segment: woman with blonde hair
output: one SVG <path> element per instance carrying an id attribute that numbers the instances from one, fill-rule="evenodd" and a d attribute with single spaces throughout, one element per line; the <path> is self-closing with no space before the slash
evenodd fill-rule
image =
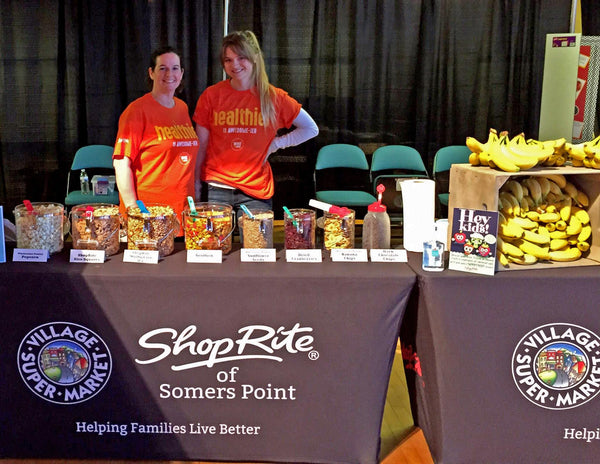
<path id="1" fill-rule="evenodd" d="M 276 150 L 299 144 L 318 135 L 318 127 L 310 116 L 299 103 L 285 92 L 269 83 L 262 52 L 255 36 L 251 31 L 232 32 L 223 38 L 221 51 L 221 61 L 228 78 L 207 88 L 199 98 L 193 117 L 200 145 L 197 161 L 197 171 L 207 188 L 207 200 L 228 203 L 237 209 L 242 204 L 251 209 L 271 209 L 274 190 L 274 180 L 268 157 Z M 294 126 L 292 131 L 277 137 L 277 130 Z"/>

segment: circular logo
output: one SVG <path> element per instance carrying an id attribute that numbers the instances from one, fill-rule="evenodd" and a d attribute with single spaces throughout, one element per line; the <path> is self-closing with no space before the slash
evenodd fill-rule
<path id="1" fill-rule="evenodd" d="M 541 326 L 527 333 L 520 341 L 514 351 L 512 359 L 512 372 L 515 383 L 520 392 L 530 401 L 540 407 L 548 409 L 569 409 L 583 405 L 597 396 L 600 391 L 600 337 L 584 327 L 565 323 L 555 323 Z"/>
<path id="2" fill-rule="evenodd" d="M 243 147 L 243 140 L 239 138 L 235 138 L 237 139 L 232 140 L 231 144 L 231 148 L 235 151 L 240 151 Z"/>
<path id="3" fill-rule="evenodd" d="M 180 164 L 185 166 L 186 165 L 190 163 L 191 159 L 190 153 L 184 152 L 179 155 L 179 160 Z"/>
<path id="4" fill-rule="evenodd" d="M 22 379 L 34 394 L 47 401 L 58 404 L 75 404 L 83 402 L 91 398 L 101 391 L 109 379 L 112 368 L 111 354 L 103 340 L 91 330 L 78 324 L 66 322 L 53 322 L 36 327 L 23 338 L 19 347 L 17 363 Z"/>

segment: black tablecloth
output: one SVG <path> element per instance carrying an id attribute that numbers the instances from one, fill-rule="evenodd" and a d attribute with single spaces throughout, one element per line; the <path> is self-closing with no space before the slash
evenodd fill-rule
<path id="1" fill-rule="evenodd" d="M 421 271 L 421 255 L 411 254 L 408 262 L 418 275 L 418 295 L 409 305 L 405 314 L 401 334 L 405 356 L 413 370 L 407 371 L 415 421 L 423 430 L 436 464 L 552 463 L 596 463 L 600 454 L 600 352 L 598 341 L 600 330 L 600 270 L 597 266 L 499 272 L 493 277 L 446 270 L 439 273 Z M 551 382 L 550 376 L 557 376 L 552 385 L 542 383 L 541 377 Z"/>
<path id="2" fill-rule="evenodd" d="M 379 435 L 388 379 L 402 315 L 416 277 L 406 264 L 380 263 L 286 263 L 281 250 L 276 263 L 241 263 L 239 249 L 225 256 L 222 264 L 189 264 L 180 243 L 175 253 L 156 264 L 123 263 L 121 252 L 102 264 L 69 264 L 68 250 L 51 257 L 48 263 L 8 263 L 0 265 L 0 297 L 3 319 L 0 341 L 4 377 L 0 384 L 0 457 L 140 459 L 168 459 L 377 463 Z"/>

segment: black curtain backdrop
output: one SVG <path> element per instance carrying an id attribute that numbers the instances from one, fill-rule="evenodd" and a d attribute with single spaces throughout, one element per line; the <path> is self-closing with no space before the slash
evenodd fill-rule
<path id="1" fill-rule="evenodd" d="M 546 33 L 569 32 L 571 0 L 520 1 L 516 0 L 302 0 L 229 0 L 228 30 L 253 29 L 261 42 L 271 83 L 284 89 L 304 105 L 320 127 L 320 136 L 304 145 L 279 152 L 271 159 L 277 180 L 274 212 L 280 217 L 280 206 L 304 207 L 313 194 L 312 176 L 317 150 L 325 144 L 339 142 L 359 144 L 406 144 L 418 149 L 430 169 L 435 151 L 443 145 L 462 144 L 468 134 L 485 139 L 490 127 L 537 136 Z M 0 0 L 0 50 L 2 89 L 0 96 L 0 202 L 5 208 L 5 216 L 12 219 L 12 208 L 23 200 L 64 202 L 66 178 L 76 148 L 93 143 L 114 145 L 118 117 L 127 104 L 147 91 L 146 78 L 150 51 L 167 43 L 181 50 L 185 72 L 183 97 L 192 112 L 203 89 L 223 78 L 218 56 L 223 31 L 224 1 L 197 0 L 93 1 L 65 0 Z M 585 35 L 594 35 L 594 30 L 583 29 Z"/>

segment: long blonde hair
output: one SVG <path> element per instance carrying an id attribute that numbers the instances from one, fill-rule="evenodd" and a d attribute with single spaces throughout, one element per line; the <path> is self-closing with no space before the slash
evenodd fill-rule
<path id="1" fill-rule="evenodd" d="M 265 67 L 264 58 L 257 39 L 253 31 L 236 31 L 225 36 L 222 42 L 221 61 L 223 66 L 227 48 L 230 48 L 233 52 L 250 60 L 253 64 L 253 72 L 252 76 L 255 84 L 260 102 L 264 127 L 273 126 L 276 124 L 276 111 L 274 99 L 275 92 L 269 82 Z"/>

